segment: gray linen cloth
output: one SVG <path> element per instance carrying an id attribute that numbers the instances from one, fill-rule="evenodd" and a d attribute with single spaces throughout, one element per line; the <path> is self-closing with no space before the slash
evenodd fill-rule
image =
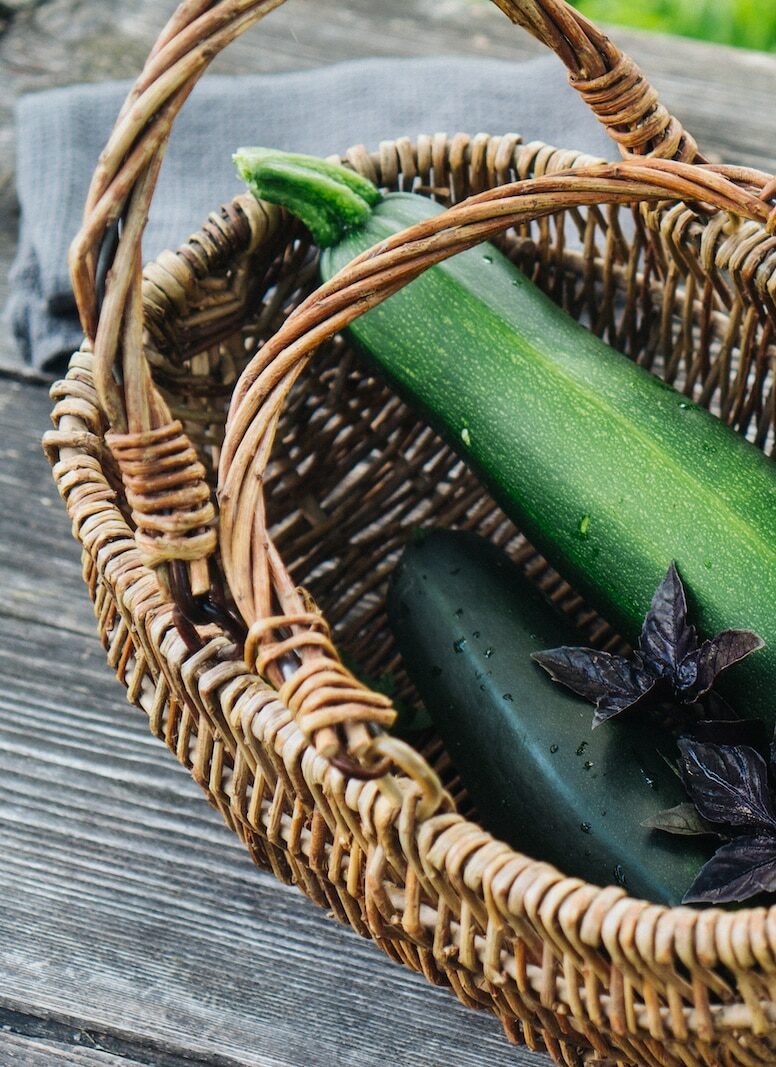
<path id="1" fill-rule="evenodd" d="M 256 144 L 325 155 L 361 142 L 372 150 L 383 139 L 444 131 L 520 133 L 525 141 L 536 139 L 614 159 L 618 153 L 567 82 L 564 68 L 553 56 L 520 63 L 460 57 L 428 59 L 365 59 L 302 72 L 238 77 L 210 76 L 199 83 L 175 125 L 142 244 L 145 260 L 184 241 L 219 204 L 243 190 L 230 161 L 237 146 Z M 22 212 L 18 253 L 13 270 L 9 314 L 23 361 L 38 368 L 52 368 L 80 344 L 81 335 L 67 272 L 66 251 L 78 228 L 90 176 L 128 88 L 128 83 L 111 82 L 47 91 L 22 98 L 17 104 L 18 192 Z"/>

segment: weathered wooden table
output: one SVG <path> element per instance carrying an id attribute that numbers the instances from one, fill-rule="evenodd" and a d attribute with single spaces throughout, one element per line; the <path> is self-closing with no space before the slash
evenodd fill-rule
<path id="1" fill-rule="evenodd" d="M 185 1064 L 327 1067 L 384 1064 L 463 1067 L 547 1062 L 506 1044 L 494 1020 L 463 1010 L 451 996 L 385 960 L 373 947 L 332 923 L 297 893 L 256 870 L 190 780 L 125 703 L 104 661 L 80 575 L 79 557 L 38 445 L 50 411 L 45 386 L 15 370 L 11 339 L 1 334 L 0 396 L 0 939 L 0 1066 L 80 1064 L 86 1067 L 181 1067 Z M 291 0 L 216 64 L 224 72 L 304 68 L 359 55 L 469 53 L 510 57 L 535 54 L 538 49 L 482 0 L 341 0 Z M 75 81 L 132 76 L 140 66 L 169 6 L 154 0 L 6 0 L 0 6 L 0 305 L 5 300 L 6 269 L 14 250 L 12 97 L 22 91 Z M 770 170 L 776 168 L 776 58 L 617 30 L 617 38 L 647 70 L 666 101 L 709 152 Z"/>

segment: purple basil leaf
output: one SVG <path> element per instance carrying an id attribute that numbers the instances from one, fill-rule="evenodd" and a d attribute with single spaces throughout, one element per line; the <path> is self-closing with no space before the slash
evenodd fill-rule
<path id="1" fill-rule="evenodd" d="M 602 699 L 598 704 L 592 720 L 592 727 L 595 728 L 625 711 L 631 712 L 642 707 L 654 705 L 664 688 L 663 680 L 645 672 L 642 673 L 646 676 L 645 687 L 642 692 L 629 703 L 617 694 L 613 696 L 610 694 Z"/>
<path id="2" fill-rule="evenodd" d="M 738 719 L 739 717 L 737 713 L 718 692 L 711 690 L 704 695 L 698 706 L 702 709 L 701 714 L 697 715 L 699 719 L 708 720 L 722 720 L 728 722 Z"/>
<path id="3" fill-rule="evenodd" d="M 696 630 L 687 623 L 687 605 L 683 587 L 674 563 L 672 562 L 664 579 L 656 591 L 643 625 L 639 641 L 639 648 L 651 669 L 662 676 L 673 677 L 678 666 L 697 645 Z"/>
<path id="4" fill-rule="evenodd" d="M 761 753 L 765 752 L 767 745 L 767 734 L 764 722 L 759 719 L 734 719 L 730 720 L 716 719 L 701 719 L 684 728 L 681 734 L 694 741 L 717 745 L 736 746 L 748 746 Z"/>
<path id="5" fill-rule="evenodd" d="M 678 689 L 695 700 L 707 693 L 712 687 L 720 674 L 752 653 L 764 647 L 764 641 L 750 630 L 724 630 L 686 655 L 679 665 L 676 676 Z"/>
<path id="6" fill-rule="evenodd" d="M 776 833 L 776 817 L 768 791 L 766 763 L 757 751 L 745 745 L 729 746 L 698 742 L 684 736 L 678 742 L 681 758 L 679 766 L 686 789 L 702 818 L 712 823 L 727 825 L 732 827 L 765 830 Z"/>
<path id="7" fill-rule="evenodd" d="M 684 896 L 683 903 L 724 903 L 745 900 L 761 892 L 773 892 L 776 888 L 776 839 L 769 836 L 737 837 L 721 846 L 712 858 L 705 864 Z"/>
<path id="8" fill-rule="evenodd" d="M 719 833 L 702 819 L 692 802 L 683 802 L 671 808 L 659 812 L 642 821 L 641 826 L 681 835 L 691 836 L 715 834 Z"/>
<path id="9" fill-rule="evenodd" d="M 556 681 L 596 705 L 595 725 L 640 702 L 657 684 L 657 679 L 636 662 L 623 657 L 592 649 L 564 646 L 532 654 L 532 658 Z"/>

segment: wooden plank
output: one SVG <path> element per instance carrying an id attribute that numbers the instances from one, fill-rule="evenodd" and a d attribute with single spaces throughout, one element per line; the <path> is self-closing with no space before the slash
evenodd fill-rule
<path id="1" fill-rule="evenodd" d="M 2 576 L 2 610 L 21 622 L 27 618 L 45 621 L 56 620 L 57 627 L 95 637 L 96 624 L 90 609 L 84 602 L 78 547 L 71 535 L 68 518 L 53 485 L 50 469 L 42 454 L 39 437 L 50 425 L 51 402 L 46 389 L 6 380 L 0 389 L 0 423 L 4 430 L 0 444 L 0 492 L 3 502 L 0 512 L 0 572 Z"/>
<path id="2" fill-rule="evenodd" d="M 332 922 L 300 894 L 258 871 L 185 771 L 149 732 L 141 715 L 127 707 L 95 637 L 90 606 L 80 582 L 79 555 L 37 444 L 50 404 L 42 388 L 0 380 L 0 429 L 18 455 L 0 464 L 0 588 L 10 591 L 0 608 L 0 950 L 0 1062 L 33 1064 L 137 1062 L 162 1067 L 204 1062 L 213 1067 L 305 1067 L 330 1064 L 480 1067 L 548 1062 L 508 1046 L 494 1018 L 465 1010 L 451 995 L 385 959 L 374 946 Z M 71 1029 L 99 1046 L 83 1056 L 67 1034 Z M 22 1036 L 40 1041 L 25 1049 Z"/>
<path id="3" fill-rule="evenodd" d="M 53 1029 L 57 1037 L 62 1036 L 65 1040 L 50 1039 L 46 1037 L 14 1033 L 12 1027 L 18 1025 L 28 1026 L 27 1021 L 14 1013 L 6 1014 L 0 1012 L 0 1026 L 4 1032 L 1 1045 L 4 1058 L 4 1067 L 50 1067 L 51 1063 L 69 1067 L 144 1067 L 154 1061 L 159 1067 L 185 1067 L 179 1058 L 175 1066 L 170 1058 L 163 1065 L 161 1061 L 130 1059 L 124 1053 L 124 1048 L 117 1056 L 100 1046 L 101 1036 L 54 1024 L 41 1023 L 36 1032 L 41 1028 L 47 1034 Z"/>

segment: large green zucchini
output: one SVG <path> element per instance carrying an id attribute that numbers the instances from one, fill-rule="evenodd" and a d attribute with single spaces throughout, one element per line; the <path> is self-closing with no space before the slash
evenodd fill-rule
<path id="1" fill-rule="evenodd" d="M 688 799 L 671 763 L 677 756 L 675 744 L 641 711 L 591 730 L 591 706 L 555 683 L 529 658 L 535 650 L 580 642 L 573 625 L 544 600 L 503 553 L 476 535 L 438 530 L 406 549 L 391 580 L 388 599 L 389 621 L 407 668 L 486 829 L 533 857 L 550 861 L 566 873 L 599 884 L 620 883 L 635 895 L 660 903 L 678 904 L 715 847 L 708 838 L 677 837 L 641 826 L 642 821 Z"/>
<path id="2" fill-rule="evenodd" d="M 670 562 L 675 560 L 688 592 L 690 612 L 705 637 L 725 628 L 749 628 L 764 638 L 767 647 L 744 662 L 722 687 L 744 713 L 776 721 L 776 465 L 715 417 L 621 355 L 563 313 L 493 246 L 483 244 L 434 267 L 347 328 L 365 354 L 415 410 L 430 422 L 461 455 L 530 540 L 609 622 L 632 641 Z M 374 187 L 351 173 L 313 159 L 247 149 L 237 156 L 239 170 L 257 194 L 289 205 L 329 247 L 321 255 L 321 276 L 327 280 L 359 252 L 442 210 L 428 199 L 410 194 L 391 194 L 380 199 Z"/>

